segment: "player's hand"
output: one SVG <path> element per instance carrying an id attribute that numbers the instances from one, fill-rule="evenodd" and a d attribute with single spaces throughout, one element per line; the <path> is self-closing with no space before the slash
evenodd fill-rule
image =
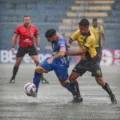
<path id="1" fill-rule="evenodd" d="M 40 51 L 40 47 L 37 47 L 37 51 Z"/>
<path id="2" fill-rule="evenodd" d="M 54 58 L 52 57 L 50 58 L 49 58 L 47 62 L 50 64 L 53 62 Z"/>
<path id="3" fill-rule="evenodd" d="M 13 46 L 11 49 L 12 53 L 16 52 L 15 51 L 15 48 Z"/>

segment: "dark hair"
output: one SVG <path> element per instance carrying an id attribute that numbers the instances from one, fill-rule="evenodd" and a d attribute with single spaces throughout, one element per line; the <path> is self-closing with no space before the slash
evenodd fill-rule
<path id="1" fill-rule="evenodd" d="M 25 15 L 24 18 L 26 17 L 30 17 L 31 18 L 29 15 Z"/>
<path id="2" fill-rule="evenodd" d="M 97 18 L 94 18 L 91 20 L 96 21 L 97 21 Z"/>
<path id="3" fill-rule="evenodd" d="M 87 19 L 83 19 L 79 22 L 79 26 L 89 26 L 89 21 Z"/>
<path id="4" fill-rule="evenodd" d="M 55 33 L 56 35 L 56 30 L 54 29 L 50 29 L 46 31 L 45 36 L 46 37 L 52 37 Z"/>

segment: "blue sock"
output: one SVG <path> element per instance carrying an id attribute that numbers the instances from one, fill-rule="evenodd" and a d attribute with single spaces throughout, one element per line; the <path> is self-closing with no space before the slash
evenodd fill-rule
<path id="1" fill-rule="evenodd" d="M 33 82 L 35 85 L 38 91 L 38 89 L 41 78 L 42 73 L 39 73 L 35 72 L 34 75 Z"/>
<path id="2" fill-rule="evenodd" d="M 69 83 L 67 83 L 64 87 L 73 94 L 74 94 L 74 90 L 72 85 Z"/>

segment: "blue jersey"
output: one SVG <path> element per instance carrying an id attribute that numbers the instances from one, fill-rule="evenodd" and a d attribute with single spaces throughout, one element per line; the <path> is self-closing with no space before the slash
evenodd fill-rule
<path id="1" fill-rule="evenodd" d="M 49 57 L 47 58 L 39 64 L 40 67 L 43 72 L 45 71 L 49 72 L 53 70 L 54 70 L 55 73 L 60 81 L 61 82 L 63 82 L 67 80 L 68 78 L 68 72 L 69 62 L 68 57 L 66 54 L 65 56 L 60 58 L 54 59 L 54 61 L 50 64 L 49 65 L 48 60 L 51 58 Z M 53 55 L 54 57 L 54 55 L 59 53 L 61 51 L 66 51 L 67 49 L 67 43 L 65 39 L 63 38 L 62 38 L 57 42 L 52 43 Z"/>
<path id="2" fill-rule="evenodd" d="M 57 54 L 61 51 L 66 51 L 67 49 L 67 43 L 65 39 L 65 38 L 62 37 L 58 42 L 52 43 L 53 55 Z M 54 60 L 54 63 L 61 64 L 67 66 L 69 66 L 69 62 L 68 57 L 66 54 L 64 57 L 58 58 Z"/>

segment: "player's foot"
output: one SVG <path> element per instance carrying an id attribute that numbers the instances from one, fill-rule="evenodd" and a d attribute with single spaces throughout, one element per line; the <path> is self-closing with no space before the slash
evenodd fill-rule
<path id="1" fill-rule="evenodd" d="M 12 77 L 9 82 L 10 83 L 15 83 L 15 77 Z"/>
<path id="2" fill-rule="evenodd" d="M 117 101 L 114 94 L 111 94 L 110 97 L 111 101 L 113 104 L 117 104 Z"/>
<path id="3" fill-rule="evenodd" d="M 35 98 L 37 98 L 37 92 L 32 96 Z"/>
<path id="4" fill-rule="evenodd" d="M 83 102 L 83 98 L 81 97 L 74 97 L 72 101 L 72 103 L 79 103 Z"/>
<path id="5" fill-rule="evenodd" d="M 42 84 L 49 84 L 49 82 L 45 79 L 40 80 L 42 81 Z"/>

